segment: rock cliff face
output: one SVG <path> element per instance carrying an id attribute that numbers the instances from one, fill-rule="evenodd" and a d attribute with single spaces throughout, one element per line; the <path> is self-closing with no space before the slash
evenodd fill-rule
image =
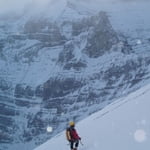
<path id="1" fill-rule="evenodd" d="M 135 52 L 135 46 L 128 42 L 128 39 L 116 32 L 113 28 L 106 13 L 101 12 L 93 16 L 86 17 L 76 20 L 61 20 L 61 22 L 53 21 L 44 18 L 40 19 L 30 19 L 25 22 L 23 26 L 17 25 L 19 32 L 4 32 L 5 24 L 0 26 L 2 34 L 0 38 L 0 93 L 0 149 L 3 150 L 5 149 L 12 150 L 13 146 L 18 149 L 24 144 L 29 146 L 29 150 L 45 141 L 49 138 L 55 135 L 65 128 L 68 121 L 73 119 L 77 121 L 104 107 L 115 99 L 128 93 L 136 89 L 146 82 L 149 78 L 150 70 L 150 59 L 149 55 L 142 55 Z M 54 130 L 51 134 L 45 132 L 48 125 L 52 126 Z M 27 150 L 26 146 L 24 149 Z"/>

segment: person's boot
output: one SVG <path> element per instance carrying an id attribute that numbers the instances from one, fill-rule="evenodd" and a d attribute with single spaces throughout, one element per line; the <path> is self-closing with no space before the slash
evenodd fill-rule
<path id="1" fill-rule="evenodd" d="M 77 150 L 77 148 L 74 148 L 74 150 Z"/>

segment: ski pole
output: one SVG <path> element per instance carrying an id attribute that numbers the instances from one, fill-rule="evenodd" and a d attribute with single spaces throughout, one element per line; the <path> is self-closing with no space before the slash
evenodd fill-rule
<path id="1" fill-rule="evenodd" d="M 80 139 L 80 144 L 83 145 L 82 141 Z"/>

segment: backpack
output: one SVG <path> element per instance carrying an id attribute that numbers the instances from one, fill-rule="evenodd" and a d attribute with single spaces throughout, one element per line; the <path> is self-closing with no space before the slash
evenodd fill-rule
<path id="1" fill-rule="evenodd" d="M 68 141 L 71 140 L 78 140 L 80 138 L 77 133 L 75 129 L 73 128 L 74 129 L 68 128 L 66 130 L 66 137 Z"/>
<path id="2" fill-rule="evenodd" d="M 67 128 L 66 131 L 66 138 L 68 141 L 71 140 L 70 128 Z"/>

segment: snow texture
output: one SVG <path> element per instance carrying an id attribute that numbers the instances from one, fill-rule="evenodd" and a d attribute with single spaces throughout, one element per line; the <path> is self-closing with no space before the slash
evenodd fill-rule
<path id="1" fill-rule="evenodd" d="M 150 103 L 149 99 L 150 95 L 150 84 L 133 93 L 123 98 L 117 100 L 113 103 L 109 105 L 102 110 L 92 115 L 87 118 L 76 124 L 76 128 L 78 132 L 82 138 L 82 143 L 84 143 L 79 145 L 79 150 L 111 150 L 109 149 L 118 150 L 149 150 L 150 146 L 150 122 L 149 117 L 150 111 L 149 107 Z M 64 131 L 42 145 L 33 150 L 47 150 L 52 149 L 59 150 L 61 147 L 61 150 L 69 150 L 65 136 L 65 131 Z"/>

